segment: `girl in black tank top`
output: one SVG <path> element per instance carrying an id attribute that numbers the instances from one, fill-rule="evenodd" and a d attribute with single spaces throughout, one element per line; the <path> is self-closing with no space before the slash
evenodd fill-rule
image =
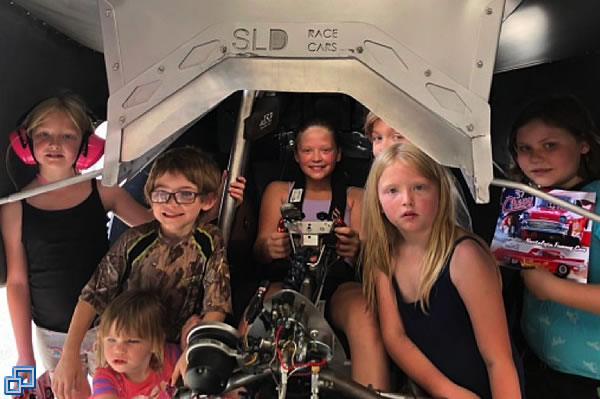
<path id="1" fill-rule="evenodd" d="M 0 209 L 0 222 L 7 261 L 7 297 L 18 354 L 18 366 L 34 366 L 31 321 L 55 336 L 67 332 L 81 289 L 85 285 L 108 248 L 106 212 L 112 211 L 128 224 L 135 225 L 152 220 L 151 213 L 135 201 L 121 187 L 101 187 L 94 181 L 75 184 L 28 198 L 22 201 L 5 204 Z M 31 189 L 80 174 L 76 167 L 89 163 L 87 142 L 95 127 L 84 103 L 76 96 L 69 94 L 44 100 L 33 108 L 17 131 L 22 140 L 13 143 L 21 149 L 18 154 L 26 163 L 29 156 L 39 169 L 39 175 L 24 188 Z M 55 368 L 62 345 L 43 352 L 44 367 L 50 371 Z M 44 343 L 37 345 L 42 348 Z"/>
<path id="2" fill-rule="evenodd" d="M 482 241 L 458 227 L 448 171 L 411 144 L 396 144 L 384 150 L 375 160 L 367 181 L 363 206 L 363 229 L 367 232 L 361 256 L 364 285 L 369 304 L 378 310 L 385 346 L 392 359 L 418 385 L 433 397 L 460 398 L 522 398 L 517 359 L 513 357 L 502 300 L 500 275 L 489 249 Z"/>
<path id="3" fill-rule="evenodd" d="M 32 316 L 36 325 L 53 331 L 66 333 L 81 290 L 90 278 L 99 262 L 108 249 L 107 223 L 108 219 L 98 192 L 96 179 L 91 181 L 92 192 L 84 201 L 74 207 L 58 210 L 48 210 L 40 209 L 28 204 L 26 200 L 21 201 L 23 210 L 22 223 L 22 242 L 27 254 Z M 87 223 L 80 223 L 83 219 Z"/>

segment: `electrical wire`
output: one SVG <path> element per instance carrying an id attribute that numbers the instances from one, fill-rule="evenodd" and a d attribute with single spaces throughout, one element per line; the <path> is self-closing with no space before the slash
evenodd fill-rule
<path id="1" fill-rule="evenodd" d="M 286 365 L 283 360 L 283 356 L 279 347 L 279 337 L 282 330 L 284 326 L 279 326 L 276 332 L 275 341 L 275 346 L 277 354 L 277 357 L 281 366 L 285 371 L 289 371 L 301 367 L 313 367 L 311 366 L 323 367 L 327 362 L 327 358 L 323 358 L 322 360 L 318 361 L 314 361 L 298 363 L 293 363 L 293 358 L 291 366 Z"/>

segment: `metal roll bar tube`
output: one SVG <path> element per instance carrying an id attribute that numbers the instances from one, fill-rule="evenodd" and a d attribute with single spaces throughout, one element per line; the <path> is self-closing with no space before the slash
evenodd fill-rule
<path id="1" fill-rule="evenodd" d="M 379 393 L 367 388 L 360 384 L 335 374 L 333 371 L 326 369 L 320 371 L 319 376 L 322 388 L 335 390 L 356 399 L 382 399 L 382 397 L 392 397 L 396 399 L 432 399 L 427 397 L 421 397 L 409 396 L 398 394 L 393 394 L 389 396 L 387 394 Z"/>
<path id="2" fill-rule="evenodd" d="M 239 114 L 237 119 L 235 135 L 230 156 L 228 168 L 227 183 L 224 188 L 220 201 L 220 205 L 219 226 L 223 234 L 225 245 L 228 243 L 235 214 L 235 201 L 227 192 L 230 183 L 240 176 L 244 169 L 244 165 L 249 149 L 248 142 L 244 137 L 244 122 L 251 114 L 257 91 L 253 90 L 244 90 L 242 97 Z"/>

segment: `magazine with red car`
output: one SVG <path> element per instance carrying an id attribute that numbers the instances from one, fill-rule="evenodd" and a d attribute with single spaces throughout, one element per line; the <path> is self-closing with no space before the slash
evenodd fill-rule
<path id="1" fill-rule="evenodd" d="M 501 197 L 501 209 L 491 248 L 500 265 L 512 268 L 532 268 L 543 267 L 559 277 L 571 279 L 583 283 L 587 282 L 592 220 L 556 205 L 549 201 L 531 195 L 521 190 L 507 188 L 503 190 Z M 547 193 L 573 204 L 593 212 L 596 196 L 595 192 L 552 190 Z"/>

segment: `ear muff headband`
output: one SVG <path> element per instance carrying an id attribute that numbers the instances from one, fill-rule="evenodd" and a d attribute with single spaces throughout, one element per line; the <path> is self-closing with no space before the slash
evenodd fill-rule
<path id="1" fill-rule="evenodd" d="M 86 136 L 88 137 L 82 139 L 82 142 L 78 157 L 75 165 L 76 169 L 82 170 L 90 168 L 93 165 L 100 160 L 104 153 L 105 144 L 105 140 L 96 134 L 90 134 Z"/>
<path id="2" fill-rule="evenodd" d="M 9 141 L 12 148 L 15 153 L 25 164 L 32 165 L 36 164 L 36 161 L 31 150 L 30 149 L 33 145 L 31 138 L 26 134 L 25 128 L 21 127 L 13 131 L 9 135 Z"/>
<path id="3" fill-rule="evenodd" d="M 79 154 L 76 162 L 74 166 L 80 170 L 88 169 L 100 159 L 104 153 L 105 140 L 96 134 L 87 133 L 82 137 L 82 141 L 79 150 Z M 26 132 L 25 128 L 20 127 L 9 134 L 10 145 L 15 153 L 25 164 L 32 165 L 37 163 L 32 151 L 33 145 L 33 140 Z"/>

